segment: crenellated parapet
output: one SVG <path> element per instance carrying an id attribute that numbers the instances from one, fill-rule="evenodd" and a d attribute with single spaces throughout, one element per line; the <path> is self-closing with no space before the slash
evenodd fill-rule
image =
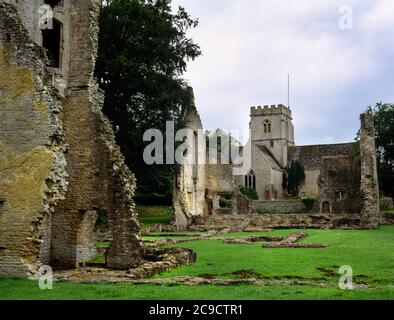
<path id="1" fill-rule="evenodd" d="M 282 104 L 277 104 L 279 105 L 275 105 L 267 106 L 269 105 L 261 106 L 252 106 L 251 109 L 251 116 L 261 116 L 272 115 L 283 114 L 291 118 L 292 114 L 291 109 Z"/>

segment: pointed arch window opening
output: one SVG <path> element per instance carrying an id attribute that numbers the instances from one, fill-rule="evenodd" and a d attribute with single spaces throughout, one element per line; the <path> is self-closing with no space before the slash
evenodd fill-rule
<path id="1" fill-rule="evenodd" d="M 63 26 L 61 22 L 56 19 L 53 19 L 53 29 L 43 29 L 42 32 L 43 46 L 46 50 L 49 61 L 49 66 L 53 68 L 61 68 L 62 60 L 62 48 Z"/>
<path id="2" fill-rule="evenodd" d="M 252 170 L 249 174 L 244 177 L 244 185 L 246 188 L 250 188 L 256 190 L 256 177 L 253 171 Z"/>
<path id="3" fill-rule="evenodd" d="M 265 120 L 263 124 L 264 129 L 264 133 L 271 133 L 272 129 L 272 126 L 270 121 L 269 120 Z"/>

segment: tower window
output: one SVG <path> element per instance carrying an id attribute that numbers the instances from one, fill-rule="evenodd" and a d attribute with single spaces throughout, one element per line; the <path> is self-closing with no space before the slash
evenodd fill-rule
<path id="1" fill-rule="evenodd" d="M 264 121 L 263 125 L 264 129 L 264 133 L 271 133 L 271 122 L 267 120 L 265 121 Z"/>
<path id="2" fill-rule="evenodd" d="M 271 148 L 274 148 L 274 141 L 270 141 Z"/>
<path id="3" fill-rule="evenodd" d="M 61 64 L 61 52 L 62 30 L 62 24 L 54 18 L 53 23 L 53 29 L 43 29 L 42 31 L 43 43 L 43 47 L 47 50 L 47 54 L 50 62 L 50 67 L 56 68 L 60 68 Z"/>

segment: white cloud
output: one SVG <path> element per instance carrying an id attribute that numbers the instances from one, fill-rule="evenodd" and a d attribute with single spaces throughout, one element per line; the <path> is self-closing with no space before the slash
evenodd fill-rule
<path id="1" fill-rule="evenodd" d="M 292 74 L 292 103 L 295 119 L 297 139 L 299 143 L 338 142 L 353 136 L 359 125 L 358 115 L 368 104 L 387 98 L 394 99 L 394 95 L 387 83 L 393 83 L 393 73 L 386 73 L 390 68 L 394 71 L 394 62 L 384 56 L 382 52 L 394 51 L 394 45 L 392 41 L 394 0 L 355 0 L 347 1 L 354 9 L 354 30 L 339 30 L 338 23 L 340 16 L 338 10 L 344 4 L 342 0 L 248 0 L 217 0 L 214 5 L 208 0 L 174 1 L 185 7 L 190 14 L 200 19 L 200 26 L 190 34 L 202 47 L 204 56 L 192 63 L 186 76 L 195 90 L 196 101 L 206 127 L 245 128 L 249 125 L 249 106 L 287 102 L 287 72 Z M 332 133 L 333 125 L 340 127 Z M 376 81 L 382 81 L 381 87 Z"/>

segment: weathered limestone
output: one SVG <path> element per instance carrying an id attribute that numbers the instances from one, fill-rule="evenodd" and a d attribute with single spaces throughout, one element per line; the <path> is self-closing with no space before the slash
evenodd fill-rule
<path id="1" fill-rule="evenodd" d="M 67 185 L 66 162 L 64 156 L 65 145 L 63 125 L 61 119 L 62 108 L 53 92 L 45 70 L 45 56 L 43 50 L 33 44 L 22 27 L 15 6 L 0 2 L 0 196 L 2 203 L 0 209 L 0 275 L 32 275 L 41 263 L 48 263 L 50 259 L 50 247 L 51 215 L 58 200 L 63 198 Z"/>
<path id="2" fill-rule="evenodd" d="M 252 146 L 251 151 L 251 169 L 246 176 L 233 176 L 234 165 L 212 162 L 209 154 L 208 162 L 205 166 L 205 208 L 194 214 L 192 224 L 215 228 L 225 227 L 238 228 L 247 228 L 251 227 L 272 228 L 377 228 L 380 220 L 379 207 L 379 198 L 373 126 L 373 120 L 366 114 L 362 115 L 360 142 L 326 145 L 304 146 L 294 146 L 294 132 L 291 111 L 288 107 L 279 106 L 252 107 L 250 125 Z M 297 159 L 305 169 L 306 177 L 305 183 L 301 187 L 301 194 L 317 199 L 312 208 L 307 208 L 303 202 L 283 199 L 285 192 L 282 186 L 284 168 Z M 252 201 L 240 193 L 240 187 L 254 188 L 259 197 L 259 201 Z"/>
<path id="3" fill-rule="evenodd" d="M 204 212 L 205 200 L 205 164 L 199 164 L 197 160 L 201 152 L 205 152 L 205 140 L 200 138 L 198 131 L 203 129 L 201 120 L 195 105 L 194 96 L 192 88 L 189 88 L 190 96 L 190 101 L 184 110 L 182 119 L 187 129 L 193 130 L 193 138 L 192 147 L 194 148 L 192 156 L 194 159 L 193 163 L 185 163 L 180 166 L 179 171 L 176 176 L 174 190 L 173 204 L 174 214 L 173 224 L 181 229 L 187 229 L 192 222 L 194 217 L 200 215 Z"/>
<path id="4" fill-rule="evenodd" d="M 389 209 L 393 209 L 394 207 L 393 203 L 393 199 L 390 197 L 381 197 L 380 200 L 380 206 L 381 208 L 386 210 Z"/>
<path id="5" fill-rule="evenodd" d="M 260 200 L 254 202 L 257 212 L 261 214 L 271 213 L 272 214 L 286 214 L 295 213 L 297 214 L 306 212 L 306 207 L 304 203 L 300 200 L 287 200 L 269 201 L 265 200 L 261 201 Z"/>
<path id="6" fill-rule="evenodd" d="M 99 0 L 80 0 L 60 1 L 54 9 L 55 17 L 61 24 L 61 61 L 58 67 L 50 66 L 44 48 L 37 13 L 42 1 L 20 1 L 0 0 L 0 275 L 34 276 L 41 264 L 65 267 L 77 267 L 96 256 L 96 239 L 94 229 L 98 212 L 107 212 L 112 242 L 107 254 L 107 265 L 112 268 L 130 269 L 142 261 L 142 246 L 139 236 L 139 226 L 134 211 L 133 195 L 135 188 L 135 179 L 126 166 L 115 140 L 111 125 L 101 111 L 103 96 L 93 77 L 97 48 Z"/>
<path id="7" fill-rule="evenodd" d="M 284 239 L 277 242 L 264 244 L 263 247 L 268 248 L 326 248 L 327 246 L 326 244 L 310 243 L 296 243 L 299 241 L 308 237 L 308 234 L 304 232 L 299 232 L 301 233 L 293 233 L 286 237 Z"/>
<path id="8" fill-rule="evenodd" d="M 374 123 L 372 116 L 365 113 L 361 115 L 360 156 L 361 154 L 361 187 L 360 189 L 362 202 L 361 213 L 361 223 L 363 228 L 377 228 L 379 225 L 379 215 L 380 211 L 379 200 L 379 187 L 377 171 Z"/>
<path id="9" fill-rule="evenodd" d="M 317 198 L 319 194 L 319 190 L 318 183 L 323 164 L 325 158 L 329 157 L 333 158 L 338 157 L 354 157 L 359 149 L 358 142 L 346 143 L 323 145 L 293 146 L 288 147 L 288 161 L 289 165 L 293 160 L 298 160 L 304 166 L 306 178 L 304 183 L 300 189 L 300 193 L 315 198 Z"/>
<path id="10" fill-rule="evenodd" d="M 68 78 L 68 96 L 63 100 L 64 112 L 64 122 L 67 136 L 68 150 L 66 157 L 70 174 L 70 181 L 65 201 L 60 202 L 53 219 L 54 229 L 52 237 L 52 260 L 54 264 L 73 266 L 95 257 L 95 244 L 96 240 L 93 228 L 98 210 L 108 213 L 109 228 L 112 232 L 112 243 L 108 255 L 108 266 L 112 268 L 128 268 L 139 262 L 141 245 L 137 235 L 139 231 L 139 226 L 133 211 L 134 204 L 132 198 L 135 187 L 135 179 L 124 163 L 119 149 L 116 145 L 111 125 L 101 112 L 101 108 L 103 101 L 103 94 L 98 88 L 93 77 L 97 47 L 98 21 L 98 2 L 82 1 L 77 1 L 71 6 L 70 19 L 71 25 L 78 26 L 73 32 L 73 40 L 70 45 L 71 53 Z M 91 226 L 85 228 L 86 223 Z"/>

